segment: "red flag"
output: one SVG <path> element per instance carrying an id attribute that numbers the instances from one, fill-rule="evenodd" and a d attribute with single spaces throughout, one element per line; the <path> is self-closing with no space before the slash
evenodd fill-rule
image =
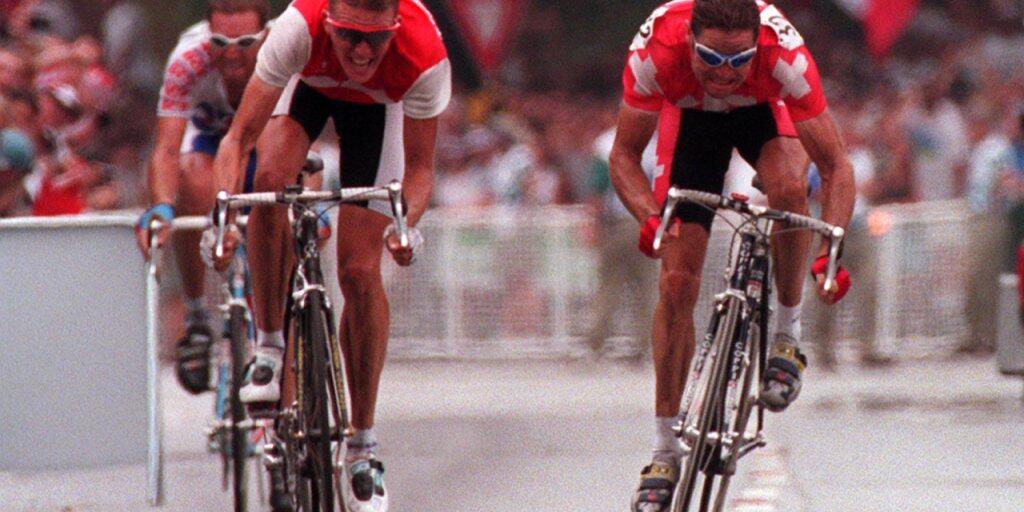
<path id="1" fill-rule="evenodd" d="M 452 12 L 467 43 L 482 69 L 486 71 L 493 70 L 499 65 L 521 19 L 525 8 L 526 0 L 449 0 Z"/>
<path id="2" fill-rule="evenodd" d="M 862 18 L 867 46 L 870 53 L 877 58 L 882 58 L 888 55 L 891 49 L 915 16 L 919 2 L 919 0 L 868 0 Z"/>

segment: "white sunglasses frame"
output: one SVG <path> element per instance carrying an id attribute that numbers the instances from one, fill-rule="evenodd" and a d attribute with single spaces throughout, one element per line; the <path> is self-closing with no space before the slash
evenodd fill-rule
<path id="1" fill-rule="evenodd" d="M 260 42 L 265 38 L 266 28 L 256 33 L 242 35 L 235 38 L 231 38 L 222 34 L 216 33 L 212 33 L 209 37 L 209 41 L 214 48 L 223 49 L 233 45 L 237 45 L 243 49 L 247 49 Z M 252 42 L 247 45 L 242 45 L 240 41 L 252 38 Z M 218 37 L 223 44 L 216 42 Z"/>

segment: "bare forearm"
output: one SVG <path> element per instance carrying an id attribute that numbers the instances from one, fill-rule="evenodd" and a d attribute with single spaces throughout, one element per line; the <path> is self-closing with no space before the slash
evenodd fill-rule
<path id="1" fill-rule="evenodd" d="M 407 221 L 410 226 L 416 226 L 428 207 L 434 180 L 433 169 L 426 166 L 421 166 L 414 168 L 408 168 L 403 182 L 403 194 L 408 209 L 407 214 Z"/>
<path id="2" fill-rule="evenodd" d="M 839 159 L 836 166 L 829 168 L 820 167 L 822 180 L 822 220 L 829 223 L 840 227 L 847 228 L 853 213 L 856 190 L 853 170 L 849 160 L 845 157 Z M 819 250 L 819 254 L 827 254 L 827 242 L 823 241 L 822 246 Z"/>
<path id="3" fill-rule="evenodd" d="M 656 215 L 660 212 L 660 208 L 655 199 L 649 182 L 641 167 L 641 160 L 637 157 L 633 157 L 621 151 L 613 151 L 610 160 L 610 176 L 612 184 L 620 200 L 638 221 L 643 222 L 652 215 Z"/>
<path id="4" fill-rule="evenodd" d="M 849 224 L 854 208 L 856 189 L 853 170 L 849 161 L 844 159 L 837 168 L 828 173 L 822 173 L 823 178 L 822 183 L 824 192 L 822 217 L 824 221 L 837 226 L 845 227 Z"/>
<path id="5" fill-rule="evenodd" d="M 251 150 L 251 145 L 248 151 L 242 141 L 230 133 L 221 142 L 213 167 L 216 177 L 215 182 L 217 191 L 223 190 L 234 194 L 240 189 L 239 184 L 246 159 L 245 157 Z"/>
<path id="6" fill-rule="evenodd" d="M 180 167 L 180 153 L 172 148 L 162 148 L 158 147 L 154 152 L 150 160 L 148 171 L 148 182 L 150 205 L 165 203 L 171 205 L 175 204 L 178 187 Z"/>
<path id="7" fill-rule="evenodd" d="M 856 191 L 853 168 L 840 129 L 830 113 L 828 109 L 816 118 L 798 123 L 797 128 L 801 141 L 819 170 L 822 182 L 822 220 L 834 225 L 846 228 L 852 216 Z M 823 242 L 818 254 L 827 252 L 827 242 Z"/>

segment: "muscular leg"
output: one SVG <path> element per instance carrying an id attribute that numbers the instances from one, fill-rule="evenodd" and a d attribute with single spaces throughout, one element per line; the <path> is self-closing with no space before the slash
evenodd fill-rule
<path id="1" fill-rule="evenodd" d="M 771 207 L 808 216 L 807 181 L 806 173 L 809 160 L 798 139 L 779 137 L 765 143 L 755 167 L 762 180 Z M 776 267 L 776 278 L 779 294 L 779 302 L 784 306 L 794 307 L 800 304 L 804 279 L 807 272 L 807 257 L 813 235 L 807 231 L 796 231 L 775 237 L 773 248 L 773 256 Z"/>
<path id="2" fill-rule="evenodd" d="M 189 153 L 182 156 L 182 170 L 176 207 L 178 215 L 207 215 L 213 207 L 214 192 L 212 164 L 214 158 L 202 153 Z M 182 277 L 185 294 L 188 299 L 202 299 L 204 292 L 204 284 L 205 266 L 199 254 L 199 243 L 202 233 L 198 231 L 176 231 L 172 234 L 174 249 Z"/>
<path id="3" fill-rule="evenodd" d="M 666 240 L 659 283 L 659 297 L 655 310 L 652 335 L 652 346 L 655 374 L 656 417 L 664 418 L 678 416 L 687 370 L 695 348 L 695 335 L 693 311 L 699 295 L 701 275 L 709 234 L 699 224 L 686 223 L 671 227 L 670 235 L 679 234 Z"/>
<path id="4" fill-rule="evenodd" d="M 254 298 L 255 320 L 259 329 L 266 332 L 283 330 L 284 301 L 287 291 L 287 277 L 294 260 L 290 246 L 286 212 L 282 207 L 254 207 L 251 212 L 247 233 L 248 240 L 247 247 Z M 255 191 L 281 191 L 286 184 L 294 183 L 303 165 L 311 142 L 300 124 L 286 116 L 271 118 L 257 145 L 258 162 L 254 186 Z"/>
<path id="5" fill-rule="evenodd" d="M 338 273 L 340 285 L 345 301 L 339 333 L 339 339 L 345 358 L 352 402 L 352 426 L 358 430 L 365 430 L 373 427 L 378 388 L 386 354 L 389 329 L 389 305 L 385 294 L 380 267 L 383 248 L 383 232 L 391 220 L 383 215 L 358 206 L 344 205 L 340 208 L 337 231 L 338 243 Z"/>

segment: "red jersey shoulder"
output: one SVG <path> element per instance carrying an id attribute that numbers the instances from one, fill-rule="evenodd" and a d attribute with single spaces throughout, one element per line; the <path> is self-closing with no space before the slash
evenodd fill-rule
<path id="1" fill-rule="evenodd" d="M 317 31 L 321 31 L 323 14 L 328 6 L 328 0 L 294 0 L 291 5 L 294 8 L 301 14 L 306 21 L 308 27 L 311 35 L 315 37 Z"/>
<path id="2" fill-rule="evenodd" d="M 431 13 L 419 0 L 399 0 L 399 15 L 401 19 L 401 25 L 389 51 L 396 62 L 411 70 L 417 76 L 422 72 L 434 66 L 448 56 L 440 32 Z"/>
<path id="3" fill-rule="evenodd" d="M 630 47 L 631 52 L 658 46 L 668 48 L 676 47 L 686 44 L 689 25 L 692 18 L 693 0 L 675 0 L 657 7 L 639 29 Z"/>

